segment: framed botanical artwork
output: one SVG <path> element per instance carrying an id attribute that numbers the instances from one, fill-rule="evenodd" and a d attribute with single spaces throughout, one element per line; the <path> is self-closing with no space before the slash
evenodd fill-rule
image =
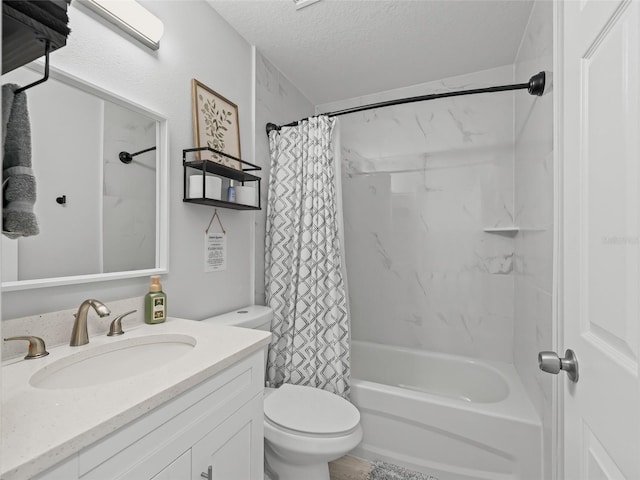
<path id="1" fill-rule="evenodd" d="M 192 95 L 194 130 L 194 139 L 195 147 L 209 147 L 237 158 L 241 158 L 238 113 L 238 106 L 195 79 L 192 79 Z M 210 152 L 200 152 L 197 158 L 211 160 L 235 169 L 242 170 L 242 164 L 238 161 Z"/>

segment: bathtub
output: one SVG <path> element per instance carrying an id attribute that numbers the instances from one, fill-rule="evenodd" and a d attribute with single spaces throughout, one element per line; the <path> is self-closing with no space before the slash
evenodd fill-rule
<path id="1" fill-rule="evenodd" d="M 541 456 L 542 438 L 541 423 L 522 386 L 512 365 L 353 340 L 352 345 L 352 401 L 360 411 L 364 437 L 362 442 L 351 454 L 370 460 L 383 460 L 434 476 L 441 480 L 539 480 L 542 474 Z"/>

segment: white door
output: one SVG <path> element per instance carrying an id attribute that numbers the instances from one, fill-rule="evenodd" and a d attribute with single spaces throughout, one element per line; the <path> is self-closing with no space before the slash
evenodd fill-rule
<path id="1" fill-rule="evenodd" d="M 579 361 L 580 379 L 575 385 L 563 373 L 564 396 L 564 480 L 609 479 L 640 480 L 640 387 L 638 367 L 640 308 L 640 126 L 639 118 L 640 0 L 567 0 L 560 7 L 560 38 L 564 43 L 562 54 L 562 110 L 563 260 L 564 346 L 575 351 Z"/>

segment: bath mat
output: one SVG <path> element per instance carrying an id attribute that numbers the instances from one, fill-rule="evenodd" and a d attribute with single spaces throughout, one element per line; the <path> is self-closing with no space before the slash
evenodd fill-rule
<path id="1" fill-rule="evenodd" d="M 378 461 L 379 462 L 373 462 L 373 468 L 369 476 L 369 480 L 438 480 L 438 478 L 431 475 L 421 473 L 409 470 L 403 467 L 396 465 Z"/>

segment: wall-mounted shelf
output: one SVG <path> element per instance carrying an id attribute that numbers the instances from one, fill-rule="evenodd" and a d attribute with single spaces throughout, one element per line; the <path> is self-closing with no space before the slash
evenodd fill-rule
<path id="1" fill-rule="evenodd" d="M 260 171 L 261 167 L 232 156 L 218 150 L 207 147 L 183 149 L 183 201 L 187 203 L 193 203 L 238 210 L 261 210 L 261 178 L 249 172 Z M 189 169 L 197 170 L 203 177 L 208 174 L 217 176 L 222 179 L 221 198 L 225 198 L 225 194 L 230 180 L 240 182 L 243 186 L 247 182 L 255 182 L 257 186 L 256 205 L 245 204 L 218 199 L 203 197 L 191 198 L 188 194 L 188 173 Z M 241 170 L 223 165 L 213 160 L 196 158 L 200 155 L 205 155 L 199 152 L 209 152 L 240 163 Z M 193 156 L 194 160 L 188 160 L 188 156 Z M 207 193 L 203 187 L 203 195 Z"/>
<path id="2" fill-rule="evenodd" d="M 66 26 L 68 0 L 45 0 L 41 2 L 3 2 L 2 45 L 2 74 L 7 73 L 45 55 L 45 40 L 49 41 L 49 52 L 52 52 L 66 45 L 68 30 Z M 47 25 L 46 20 L 52 22 Z"/>
<path id="3" fill-rule="evenodd" d="M 191 203 L 212 206 L 223 208 L 238 210 L 259 210 L 262 208 L 258 206 L 245 205 L 237 203 L 214 199 L 206 198 L 187 198 L 183 200 L 186 203 Z"/>
<path id="4" fill-rule="evenodd" d="M 498 234 L 508 236 L 515 236 L 520 230 L 520 228 L 515 226 L 508 226 L 506 227 L 489 227 L 483 229 L 484 232 L 489 233 Z"/>

